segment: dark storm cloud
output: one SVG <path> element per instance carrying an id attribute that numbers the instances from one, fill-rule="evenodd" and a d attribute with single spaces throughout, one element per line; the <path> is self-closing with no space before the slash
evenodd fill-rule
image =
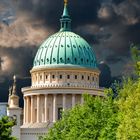
<path id="1" fill-rule="evenodd" d="M 0 55 L 2 59 L 2 70 L 0 71 L 0 75 L 3 75 L 10 76 L 10 77 L 15 74 L 21 76 L 29 76 L 29 71 L 31 68 L 33 62 L 33 58 L 35 54 L 36 50 L 36 49 L 33 45 L 33 47 L 26 46 L 22 46 L 19 48 L 10 48 L 0 47 Z"/>
<path id="2" fill-rule="evenodd" d="M 57 0 L 56 2 L 51 0 L 30 0 L 25 3 L 24 0 L 20 0 L 20 3 L 21 9 L 26 11 L 27 9 L 29 12 L 33 12 L 33 15 L 39 19 L 44 19 L 46 22 L 46 26 L 52 27 L 54 29 L 59 28 L 59 21 L 60 17 L 62 14 L 63 4 L 63 0 Z M 72 0 L 74 1 L 69 1 L 69 12 L 72 18 L 73 22 L 73 27 L 78 27 L 76 26 L 82 25 L 93 22 L 96 20 L 97 16 L 97 9 L 99 9 L 100 5 L 100 1 L 98 0 L 86 0 L 86 3 L 85 1 L 77 0 L 76 1 Z"/>
<path id="3" fill-rule="evenodd" d="M 113 70 L 117 68 L 120 69 L 120 65 L 126 65 L 124 60 L 129 59 L 130 55 L 129 51 L 129 47 L 132 42 L 136 43 L 140 43 L 139 35 L 140 33 L 140 0 L 88 0 L 84 1 L 80 0 L 70 0 L 69 3 L 69 12 L 72 18 L 72 22 L 73 30 L 87 39 L 90 44 L 94 46 L 94 49 L 97 55 L 98 60 L 106 60 L 110 65 Z M 10 58 L 4 55 L 3 58 L 8 64 L 8 60 L 12 63 L 12 68 L 16 63 L 14 57 L 17 57 L 17 62 L 19 61 L 20 64 L 25 65 L 21 68 L 17 68 L 15 72 L 21 71 L 21 73 L 25 71 L 29 71 L 29 66 L 26 68 L 26 64 L 28 64 L 29 59 L 24 59 L 24 57 L 17 56 L 17 51 L 22 52 L 25 48 L 25 53 L 28 47 L 33 51 L 35 47 L 31 46 L 37 46 L 50 34 L 54 32 L 59 30 L 59 19 L 62 14 L 63 4 L 63 0 L 51 1 L 53 0 L 29 0 L 25 2 L 25 0 L 13 0 L 13 6 L 9 6 L 12 10 L 15 20 L 7 27 L 4 23 L 1 22 L 0 29 L 1 40 L 0 41 L 1 46 L 4 46 L 0 51 L 2 50 L 6 52 L 11 51 L 11 47 L 13 49 L 12 56 Z M 121 70 L 114 73 L 119 75 Z M 4 9 L 1 5 L 0 9 Z M 11 68 L 12 72 L 15 69 Z M 6 0 L 7 2 L 10 0 Z M 26 47 L 22 46 L 28 46 Z"/>

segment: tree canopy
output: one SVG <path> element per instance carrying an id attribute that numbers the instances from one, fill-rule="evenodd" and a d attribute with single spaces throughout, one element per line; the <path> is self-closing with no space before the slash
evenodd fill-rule
<path id="1" fill-rule="evenodd" d="M 15 140 L 17 139 L 11 136 L 12 131 L 12 127 L 15 125 L 15 121 L 11 119 L 8 117 L 2 117 L 0 120 L 0 140 Z"/>
<path id="2" fill-rule="evenodd" d="M 113 98 L 108 97 L 105 101 L 103 98 L 99 97 L 92 97 L 89 95 L 85 95 L 84 98 L 84 104 L 82 105 L 78 105 L 71 109 L 71 110 L 64 112 L 63 116 L 61 120 L 55 123 L 53 128 L 51 128 L 49 132 L 43 140 L 98 140 L 96 139 L 105 140 L 109 140 L 107 139 L 115 140 L 115 133 L 118 125 L 117 116 L 117 109 L 112 99 Z"/>

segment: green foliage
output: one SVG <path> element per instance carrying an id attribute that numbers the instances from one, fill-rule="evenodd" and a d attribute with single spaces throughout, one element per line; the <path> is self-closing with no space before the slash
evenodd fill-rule
<path id="1" fill-rule="evenodd" d="M 85 95 L 84 98 L 85 101 L 83 105 L 78 105 L 70 110 L 65 112 L 61 120 L 55 123 L 53 128 L 51 128 L 47 135 L 43 140 L 98 140 L 96 139 L 103 140 L 115 140 L 116 138 L 116 132 L 115 134 L 118 125 L 117 116 L 117 109 L 112 99 L 113 98 L 108 97 L 105 99 L 98 97 L 92 97 L 89 95 Z"/>
<path id="2" fill-rule="evenodd" d="M 136 74 L 140 75 L 140 63 L 139 65 L 140 61 L 140 45 L 134 45 L 133 47 L 132 45 L 131 51 L 131 55 L 133 60 L 136 73 Z"/>
<path id="3" fill-rule="evenodd" d="M 117 139 L 120 140 L 139 140 L 140 138 L 140 79 L 136 81 L 133 81 L 130 79 L 123 81 L 123 87 L 119 92 L 119 96 L 116 102 L 119 108 L 118 119 L 119 117 L 119 126 L 117 130 Z"/>
<path id="4" fill-rule="evenodd" d="M 9 117 L 4 117 L 0 119 L 0 140 L 15 140 L 17 139 L 11 136 L 12 128 L 11 130 L 12 126 L 16 125 L 15 124 L 15 121 L 10 119 Z"/>

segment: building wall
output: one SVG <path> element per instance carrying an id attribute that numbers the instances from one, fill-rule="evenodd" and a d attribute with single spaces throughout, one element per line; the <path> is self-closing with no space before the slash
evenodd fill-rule
<path id="1" fill-rule="evenodd" d="M 8 103 L 0 103 L 0 118 L 3 116 L 7 116 L 7 107 Z"/>

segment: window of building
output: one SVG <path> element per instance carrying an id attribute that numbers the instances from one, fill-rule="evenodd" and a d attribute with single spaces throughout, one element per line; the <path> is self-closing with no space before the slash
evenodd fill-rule
<path id="1" fill-rule="evenodd" d="M 67 79 L 70 79 L 70 75 L 67 75 Z"/>
<path id="2" fill-rule="evenodd" d="M 46 79 L 48 79 L 48 75 L 46 75 Z"/>
<path id="3" fill-rule="evenodd" d="M 88 80 L 90 80 L 90 77 L 88 75 Z"/>
<path id="4" fill-rule="evenodd" d="M 82 74 L 82 80 L 84 80 L 84 76 Z"/>
<path id="5" fill-rule="evenodd" d="M 60 75 L 60 79 L 62 79 L 62 75 Z"/>
<path id="6" fill-rule="evenodd" d="M 59 121 L 62 117 L 62 113 L 63 109 L 62 108 L 58 108 L 58 119 Z"/>
<path id="7" fill-rule="evenodd" d="M 55 77 L 55 75 L 52 75 L 53 80 Z"/>
<path id="8" fill-rule="evenodd" d="M 75 75 L 75 79 L 77 79 L 77 75 Z"/>

